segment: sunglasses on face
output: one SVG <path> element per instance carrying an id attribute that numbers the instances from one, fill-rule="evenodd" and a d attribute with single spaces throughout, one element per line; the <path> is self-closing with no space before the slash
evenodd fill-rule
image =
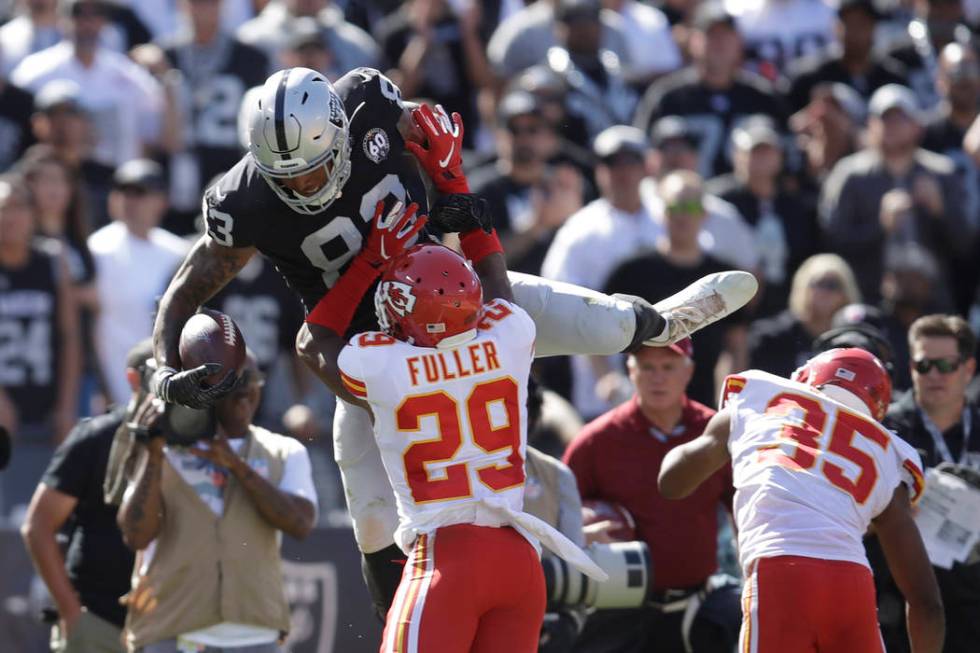
<path id="1" fill-rule="evenodd" d="M 703 213 L 703 205 L 700 199 L 692 199 L 688 200 L 683 200 L 672 203 L 666 205 L 667 212 L 672 215 L 699 215 Z"/>
<path id="2" fill-rule="evenodd" d="M 812 281 L 808 286 L 815 289 L 819 289 L 832 292 L 839 292 L 843 290 L 843 285 L 840 280 L 833 278 L 825 278 Z"/>
<path id="3" fill-rule="evenodd" d="M 954 359 L 952 360 L 940 358 L 932 359 L 923 358 L 914 360 L 912 363 L 914 370 L 920 374 L 927 374 L 930 370 L 934 368 L 942 374 L 949 374 L 957 370 L 963 361 L 960 359 Z"/>

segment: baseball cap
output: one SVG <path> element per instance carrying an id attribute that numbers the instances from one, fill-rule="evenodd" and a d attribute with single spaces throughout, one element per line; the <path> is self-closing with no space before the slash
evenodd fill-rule
<path id="1" fill-rule="evenodd" d="M 897 84 L 887 84 L 875 91 L 869 102 L 869 112 L 876 117 L 882 117 L 888 110 L 899 109 L 912 119 L 921 124 L 924 120 L 913 91 L 907 87 Z"/>
<path id="2" fill-rule="evenodd" d="M 676 353 L 689 359 L 693 359 L 694 350 L 692 338 L 688 337 L 668 346 L 667 348 Z"/>
<path id="3" fill-rule="evenodd" d="M 128 352 L 126 358 L 126 368 L 140 369 L 145 366 L 147 360 L 153 357 L 153 343 L 152 338 L 145 338 L 132 347 Z"/>
<path id="4" fill-rule="evenodd" d="M 710 0 L 700 5 L 695 12 L 692 24 L 695 29 L 703 32 L 718 24 L 723 24 L 735 29 L 736 23 L 733 15 L 727 11 L 722 3 L 712 0 Z"/>
<path id="5" fill-rule="evenodd" d="M 655 122 L 651 130 L 651 137 L 652 145 L 656 148 L 660 148 L 669 141 L 674 140 L 683 140 L 691 146 L 696 148 L 697 144 L 696 139 L 690 129 L 687 122 L 683 117 L 675 115 L 670 115 L 662 118 Z"/>
<path id="6" fill-rule="evenodd" d="M 515 117 L 536 114 L 540 108 L 540 104 L 535 95 L 529 92 L 521 90 L 516 90 L 509 93 L 502 98 L 498 106 L 498 120 L 501 125 L 505 124 Z"/>
<path id="7" fill-rule="evenodd" d="M 608 128 L 599 133 L 594 142 L 593 149 L 596 156 L 600 159 L 606 159 L 614 155 L 625 152 L 636 154 L 641 157 L 645 156 L 648 146 L 647 140 L 643 132 L 637 128 L 625 125 L 617 125 Z"/>
<path id="8" fill-rule="evenodd" d="M 114 172 L 113 183 L 116 188 L 138 188 L 143 190 L 163 192 L 166 187 L 162 168 L 157 162 L 147 159 L 134 159 L 121 164 Z"/>
<path id="9" fill-rule="evenodd" d="M 732 131 L 731 141 L 735 148 L 741 150 L 750 150 L 761 144 L 766 144 L 781 150 L 781 141 L 779 135 L 766 119 L 755 119 L 749 118 Z"/>
<path id="10" fill-rule="evenodd" d="M 863 125 L 867 117 L 867 104 L 863 97 L 854 89 L 850 86 L 841 82 L 834 82 L 825 84 L 831 97 L 843 111 L 849 115 L 855 125 Z"/>
<path id="11" fill-rule="evenodd" d="M 310 17 L 300 17 L 295 22 L 286 39 L 286 47 L 291 50 L 298 50 L 307 46 L 317 46 L 321 48 L 325 48 L 325 42 L 323 33 L 320 26 L 314 18 Z"/>
<path id="12" fill-rule="evenodd" d="M 858 9 L 862 10 L 869 16 L 876 20 L 882 19 L 883 15 L 878 9 L 873 0 L 839 0 L 837 10 L 838 17 L 842 16 L 844 12 L 850 9 Z"/>
<path id="13" fill-rule="evenodd" d="M 77 113 L 83 111 L 81 100 L 81 87 L 75 82 L 68 79 L 56 79 L 44 84 L 35 96 L 34 104 L 37 111 L 45 113 L 59 109 L 67 109 Z"/>

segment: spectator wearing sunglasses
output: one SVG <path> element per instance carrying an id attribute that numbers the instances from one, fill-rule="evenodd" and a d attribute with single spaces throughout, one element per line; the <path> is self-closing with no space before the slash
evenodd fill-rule
<path id="1" fill-rule="evenodd" d="M 980 471 L 980 407 L 967 399 L 966 389 L 976 370 L 975 354 L 976 337 L 965 320 L 956 315 L 932 314 L 916 319 L 909 331 L 910 363 L 913 388 L 891 405 L 883 423 L 919 450 L 924 467 L 934 467 L 945 461 Z M 980 640 L 980 621 L 976 617 L 980 612 L 980 564 L 955 563 L 950 570 L 934 566 L 946 614 L 947 631 L 944 653 L 963 653 L 976 650 L 976 642 Z M 883 633 L 888 650 L 902 651 L 907 649 L 893 646 L 893 642 L 907 641 L 904 636 L 905 625 L 899 613 L 894 620 L 882 619 Z M 896 590 L 889 578 L 878 580 L 879 614 L 887 617 L 885 606 Z"/>

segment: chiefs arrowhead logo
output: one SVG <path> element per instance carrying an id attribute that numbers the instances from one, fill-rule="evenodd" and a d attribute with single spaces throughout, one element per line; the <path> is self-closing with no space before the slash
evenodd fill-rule
<path id="1" fill-rule="evenodd" d="M 383 295 L 383 300 L 391 309 L 395 313 L 400 316 L 404 316 L 412 312 L 415 304 L 416 298 L 412 292 L 411 286 L 400 282 L 392 281 L 387 281 L 382 284 L 381 290 Z"/>

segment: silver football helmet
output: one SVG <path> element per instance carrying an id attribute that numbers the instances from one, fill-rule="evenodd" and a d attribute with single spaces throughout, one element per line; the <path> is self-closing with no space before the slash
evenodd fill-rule
<path id="1" fill-rule="evenodd" d="M 249 150 L 260 173 L 277 195 L 294 211 L 311 214 L 321 211 L 339 197 L 351 171 L 349 133 L 349 122 L 341 99 L 327 79 L 315 70 L 297 67 L 278 71 L 267 79 L 252 108 L 249 120 Z M 325 171 L 325 183 L 312 195 L 303 195 L 285 186 L 281 181 L 313 172 L 319 168 Z"/>

